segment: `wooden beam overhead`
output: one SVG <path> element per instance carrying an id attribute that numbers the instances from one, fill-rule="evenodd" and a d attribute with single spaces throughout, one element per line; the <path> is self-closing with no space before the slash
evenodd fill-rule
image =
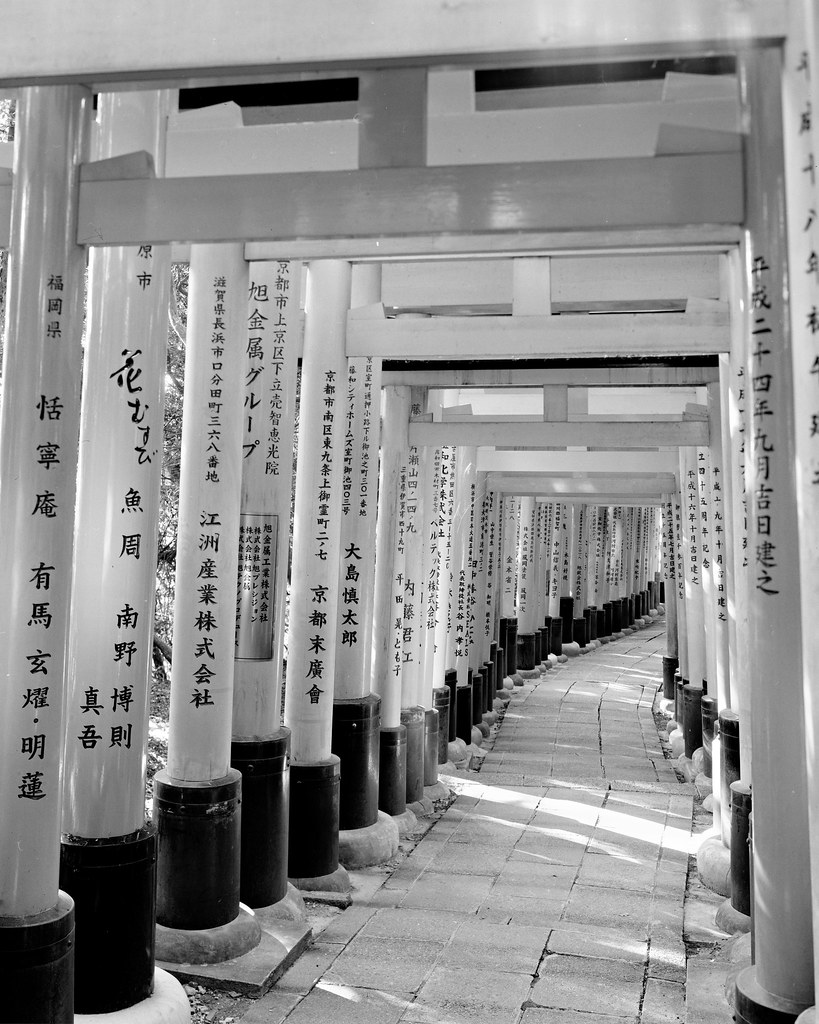
<path id="1" fill-rule="evenodd" d="M 672 474 L 638 477 L 614 474 L 584 477 L 580 478 L 557 475 L 491 473 L 487 479 L 487 487 L 509 494 L 533 494 L 553 497 L 558 501 L 563 496 L 583 497 L 591 503 L 596 503 L 598 495 L 610 495 L 615 493 L 635 499 L 643 496 L 657 497 L 678 491 L 676 477 Z"/>
<path id="2" fill-rule="evenodd" d="M 567 423 L 459 422 L 409 422 L 409 444 L 419 446 L 472 445 L 506 446 L 532 449 L 582 447 L 601 449 L 624 449 L 687 446 L 707 446 L 709 442 L 708 423 L 700 420 L 671 422 L 667 421 L 630 423 L 619 421 Z"/>
<path id="3" fill-rule="evenodd" d="M 399 370 L 385 369 L 382 376 L 383 384 L 395 386 L 422 386 L 435 388 L 538 387 L 551 384 L 566 384 L 591 387 L 620 386 L 636 387 L 665 386 L 694 387 L 719 382 L 719 370 L 717 366 L 683 366 L 585 367 L 581 366 L 574 368 L 517 368 L 513 366 L 489 369 L 473 366 L 457 369 L 403 368 Z"/>
<path id="4" fill-rule="evenodd" d="M 642 474 L 656 474 L 673 475 L 677 473 L 679 458 L 677 450 L 655 451 L 561 451 L 515 450 L 480 448 L 477 457 L 477 470 L 508 475 L 517 474 L 558 475 L 562 476 L 618 473 L 638 477 Z"/>
<path id="5" fill-rule="evenodd" d="M 715 303 L 707 311 L 681 314 L 623 314 L 499 317 L 435 317 L 423 319 L 397 319 L 357 318 L 353 310 L 348 318 L 347 355 L 409 360 L 555 358 L 587 358 L 605 356 L 648 356 L 713 355 L 730 350 L 729 314 L 725 305 Z"/>
<path id="6" fill-rule="evenodd" d="M 743 221 L 742 162 L 739 154 L 689 155 L 653 158 L 414 168 L 381 168 L 350 171 L 128 180 L 85 181 L 80 189 L 77 241 L 85 245 L 158 244 L 177 241 L 204 242 L 337 238 L 377 240 L 391 236 L 467 234 L 502 235 L 530 232 L 590 230 L 605 224 L 609 230 Z"/>
<path id="7" fill-rule="evenodd" d="M 720 217 L 714 223 L 651 228 L 609 229 L 605 228 L 571 231 L 546 231 L 526 230 L 500 234 L 456 232 L 443 235 L 430 232 L 421 235 L 372 238 L 322 238 L 251 242 L 245 245 L 245 258 L 250 261 L 288 259 L 306 260 L 330 258 L 380 262 L 391 260 L 445 260 L 467 257 L 550 255 L 603 255 L 639 253 L 664 255 L 668 251 L 719 254 L 734 248 L 741 241 L 741 227 L 735 223 L 727 223 Z"/>
<path id="8" fill-rule="evenodd" d="M 725 52 L 750 41 L 778 42 L 785 34 L 785 0 L 745 0 L 740 6 L 725 0 L 686 0 L 684 17 L 670 17 L 666 6 L 653 0 L 608 0 L 603 15 L 597 0 L 473 0 L 468 4 L 445 4 L 435 0 L 381 0 L 377 3 L 340 4 L 331 0 L 238 0 L 226 5 L 223 0 L 146 0 L 138 4 L 112 6 L 107 0 L 6 0 L 0 47 L 0 86 L 77 81 L 86 83 L 199 79 L 223 80 L 258 73 L 417 64 L 481 63 L 508 64 L 556 63 Z"/>

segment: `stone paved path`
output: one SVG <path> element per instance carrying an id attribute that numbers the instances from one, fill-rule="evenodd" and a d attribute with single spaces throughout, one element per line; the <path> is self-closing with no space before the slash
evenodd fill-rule
<path id="1" fill-rule="evenodd" d="M 683 938 L 683 912 L 694 798 L 663 755 L 651 709 L 661 680 L 665 636 L 660 623 L 603 646 L 516 688 L 498 734 L 479 771 L 460 772 L 451 780 L 460 795 L 392 874 L 384 875 L 316 937 L 315 944 L 263 999 L 258 1000 L 242 1018 L 243 1024 L 394 1024 L 625 1024 L 669 1024 L 685 1020 L 686 965 Z"/>

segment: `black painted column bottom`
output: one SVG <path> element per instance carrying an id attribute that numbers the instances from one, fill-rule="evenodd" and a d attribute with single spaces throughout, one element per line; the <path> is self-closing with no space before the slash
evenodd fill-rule
<path id="1" fill-rule="evenodd" d="M 433 704 L 438 716 L 437 739 L 437 764 L 445 764 L 448 760 L 449 725 L 450 719 L 450 691 L 448 686 L 433 688 Z"/>
<path id="2" fill-rule="evenodd" d="M 401 723 L 406 731 L 406 803 L 412 803 L 418 801 L 423 797 L 425 754 L 424 719 L 424 709 L 420 706 L 414 706 L 401 709 Z"/>
<path id="3" fill-rule="evenodd" d="M 439 712 L 434 708 L 424 710 L 424 765 L 423 782 L 425 787 L 435 785 L 438 780 L 439 728 Z"/>
<path id="4" fill-rule="evenodd" d="M 340 759 L 332 753 L 329 758 L 318 762 L 300 764 L 290 762 L 290 803 L 288 857 L 288 877 L 299 879 L 317 878 L 335 872 L 339 865 Z"/>
<path id="5" fill-rule="evenodd" d="M 519 633 L 517 637 L 517 666 L 520 671 L 531 671 L 535 669 L 536 662 L 535 639 L 535 633 Z"/>
<path id="6" fill-rule="evenodd" d="M 445 670 L 444 677 L 445 685 L 449 691 L 449 703 L 448 742 L 454 742 L 457 737 L 457 670 L 453 668 Z"/>
<path id="7" fill-rule="evenodd" d="M 157 923 L 170 928 L 190 930 L 208 929 L 231 923 L 239 914 L 241 801 L 241 774 L 232 768 L 223 779 L 210 782 L 195 783 L 172 780 L 164 768 L 153 777 L 153 819 L 158 835 L 157 879 Z"/>
<path id="8" fill-rule="evenodd" d="M 154 827 L 147 826 L 128 836 L 97 839 L 63 836 L 60 853 L 60 888 L 74 900 L 76 932 L 74 997 L 74 1011 L 83 1014 L 105 1014 L 131 1007 L 149 997 L 154 985 L 157 839 Z"/>
<path id="9" fill-rule="evenodd" d="M 405 727 L 401 725 L 397 727 L 381 727 L 380 736 L 379 782 L 379 810 L 392 816 L 403 814 L 406 810 L 407 745 Z"/>
<path id="10" fill-rule="evenodd" d="M 3 965 L 4 986 L 0 1007 L 0 1024 L 40 1024 L 44 1021 L 55 1022 L 70 1022 L 74 1020 L 75 931 L 74 900 L 67 894 L 60 891 L 56 906 L 42 913 L 28 917 L 0 917 L 0 961 Z"/>
<path id="11" fill-rule="evenodd" d="M 468 745 L 472 742 L 472 691 L 471 682 L 465 685 L 456 687 L 456 738 L 461 739 Z"/>
<path id="12" fill-rule="evenodd" d="M 663 697 L 668 700 L 674 699 L 675 695 L 674 686 L 674 679 L 679 663 L 677 657 L 671 656 L 663 656 Z"/>
<path id="13" fill-rule="evenodd" d="M 290 783 L 289 766 L 290 730 L 282 727 L 277 735 L 261 740 L 234 740 L 231 745 L 231 766 L 242 774 L 242 802 L 240 856 L 240 901 L 252 908 L 271 906 L 284 898 L 287 893 Z"/>

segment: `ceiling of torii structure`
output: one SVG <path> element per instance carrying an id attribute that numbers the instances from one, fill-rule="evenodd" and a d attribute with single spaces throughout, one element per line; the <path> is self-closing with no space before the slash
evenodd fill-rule
<path id="1" fill-rule="evenodd" d="M 413 418 L 409 443 L 474 445 L 493 485 L 507 493 L 608 504 L 654 504 L 676 487 L 677 447 L 709 443 L 706 390 L 719 380 L 718 359 L 729 350 L 731 272 L 744 214 L 741 110 L 735 56 L 747 46 L 777 44 L 785 34 L 786 0 L 684 0 L 674 6 L 643 0 L 474 0 L 456 5 L 433 0 L 361 2 L 246 0 L 146 0 L 125 10 L 107 0 L 9 0 L 0 41 L 0 88 L 6 96 L 19 86 L 80 83 L 96 91 L 180 88 L 180 112 L 169 120 L 163 173 L 142 153 L 85 164 L 81 177 L 78 242 L 88 246 L 170 242 L 181 259 L 192 242 L 244 241 L 248 260 L 337 258 L 382 263 L 381 303 L 352 309 L 348 316 L 347 354 L 382 357 L 386 383 L 444 390 L 444 414 Z M 0 147 L 0 246 L 9 243 L 12 147 Z"/>

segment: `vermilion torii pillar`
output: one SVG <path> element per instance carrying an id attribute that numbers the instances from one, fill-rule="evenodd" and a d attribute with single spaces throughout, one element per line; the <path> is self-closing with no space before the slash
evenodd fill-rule
<path id="1" fill-rule="evenodd" d="M 162 448 L 170 258 L 169 246 L 95 248 L 90 254 L 88 309 L 81 427 L 66 736 L 61 885 L 75 898 L 77 911 L 76 1010 L 85 1013 L 112 1013 L 149 999 L 154 990 L 155 878 L 156 832 L 145 816 L 145 786 Z M 104 159 L 139 150 L 150 151 L 160 174 L 163 168 L 164 132 L 172 95 L 147 91 L 99 95 L 97 158 Z M 169 975 L 163 975 L 153 1006 L 168 986 L 182 989 Z"/>
<path id="2" fill-rule="evenodd" d="M 198 931 L 224 928 L 224 959 L 254 946 L 260 940 L 259 924 L 239 908 L 241 776 L 230 764 L 233 697 L 238 546 L 242 460 L 247 268 L 240 245 L 194 246 L 191 253 L 174 616 L 174 635 L 167 767 L 153 777 L 154 819 L 158 830 L 157 949 L 160 960 L 195 963 L 199 957 Z"/>
<path id="3" fill-rule="evenodd" d="M 0 695 L 0 734 L 5 762 L 0 781 L 0 948 L 8 972 L 0 1016 L 3 1022 L 74 1020 L 74 904 L 58 886 L 62 797 L 63 683 L 67 653 L 82 362 L 83 281 L 86 255 L 75 243 L 79 165 L 83 158 L 90 94 L 78 87 L 34 87 L 18 92 L 3 379 L 4 389 L 0 427 L 0 522 L 0 567 L 6 595 L 0 609 L 0 673 L 5 682 Z"/>
<path id="4" fill-rule="evenodd" d="M 244 327 L 243 431 L 231 760 L 231 766 L 242 773 L 241 858 L 241 901 L 251 907 L 268 907 L 286 896 L 289 805 L 289 731 L 281 725 L 282 665 L 289 548 L 297 358 L 301 339 L 299 304 L 302 265 L 288 260 L 250 264 Z"/>
<path id="5" fill-rule="evenodd" d="M 351 269 L 348 262 L 327 260 L 310 263 L 308 269 L 294 518 L 287 675 L 285 698 L 285 724 L 291 731 L 291 801 L 288 874 L 301 889 L 349 886 L 344 869 L 339 867 L 339 758 L 331 752 L 336 642 L 338 618 L 339 553 L 347 370 L 344 345 L 351 290 Z"/>
<path id="6" fill-rule="evenodd" d="M 787 252 L 780 81 L 782 70 L 780 49 L 772 47 L 740 58 L 740 95 L 752 113 L 746 153 L 746 369 L 751 407 L 750 451 L 746 470 L 749 498 L 750 628 L 756 643 L 751 670 L 751 712 L 753 775 L 753 905 L 754 965 L 737 976 L 735 1011 L 740 1022 L 793 1018 L 814 1003 L 813 947 L 808 795 L 804 730 L 796 724 L 804 722 L 796 471 L 794 432 L 793 348 Z"/>

